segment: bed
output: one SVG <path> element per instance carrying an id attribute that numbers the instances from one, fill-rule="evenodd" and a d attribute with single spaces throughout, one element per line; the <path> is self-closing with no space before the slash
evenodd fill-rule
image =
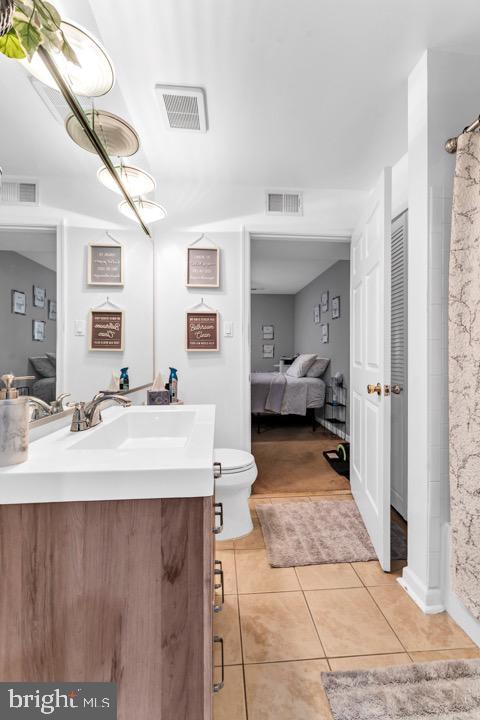
<path id="1" fill-rule="evenodd" d="M 251 373 L 251 411 L 258 421 L 262 415 L 273 414 L 311 416 L 313 430 L 316 426 L 315 410 L 323 407 L 325 402 L 326 384 L 321 378 L 307 377 L 292 377 L 284 373 L 255 372 Z"/>

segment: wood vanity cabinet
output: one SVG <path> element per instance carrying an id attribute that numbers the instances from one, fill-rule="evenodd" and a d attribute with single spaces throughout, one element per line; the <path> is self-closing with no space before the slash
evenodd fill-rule
<path id="1" fill-rule="evenodd" d="M 213 497 L 203 498 L 128 500 L 9 505 L 0 505 L 0 566 L 2 589 L 0 596 L 0 681 L 58 682 L 63 681 L 113 681 L 117 683 L 118 720 L 212 720 L 212 620 L 214 524 Z"/>

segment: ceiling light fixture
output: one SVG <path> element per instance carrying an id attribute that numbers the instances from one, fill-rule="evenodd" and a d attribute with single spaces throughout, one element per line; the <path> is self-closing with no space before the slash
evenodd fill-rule
<path id="1" fill-rule="evenodd" d="M 152 201 L 141 198 L 137 198 L 133 200 L 133 202 L 137 209 L 143 221 L 148 224 L 149 223 L 164 219 L 167 215 L 166 210 L 160 205 Z M 121 213 L 132 220 L 136 220 L 136 217 L 130 206 L 123 200 L 118 206 Z"/>
<path id="2" fill-rule="evenodd" d="M 156 182 L 151 175 L 137 167 L 121 164 L 115 166 L 115 169 L 127 191 L 134 197 L 138 197 L 153 192 L 156 186 Z M 109 171 L 106 167 L 101 167 L 97 172 L 97 178 L 104 186 L 116 193 L 122 194 L 117 182 L 113 178 Z"/>
<path id="3" fill-rule="evenodd" d="M 60 50 L 49 50 L 50 54 L 62 76 L 75 94 L 90 97 L 99 97 L 109 92 L 114 85 L 115 77 L 113 65 L 106 51 L 96 39 L 85 30 L 77 25 L 67 21 L 61 21 L 61 28 L 68 42 L 75 52 L 79 65 L 68 60 Z M 49 87 L 57 89 L 58 86 L 44 62 L 40 53 L 36 52 L 30 60 L 26 59 L 21 61 L 30 73 Z"/>
<path id="4" fill-rule="evenodd" d="M 139 150 L 140 144 L 138 134 L 127 122 L 118 116 L 103 110 L 86 111 L 80 121 L 75 115 L 69 116 L 65 123 L 67 132 L 74 142 L 84 149 L 95 154 L 97 150 L 87 135 L 83 126 L 85 118 L 102 143 L 109 156 L 128 157 L 134 154 Z"/>

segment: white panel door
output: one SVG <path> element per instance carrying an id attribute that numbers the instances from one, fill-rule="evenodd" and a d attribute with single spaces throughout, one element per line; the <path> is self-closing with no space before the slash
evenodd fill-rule
<path id="1" fill-rule="evenodd" d="M 352 237 L 351 254 L 351 426 L 351 485 L 353 495 L 361 513 L 382 567 L 386 571 L 390 570 L 390 398 L 385 392 L 385 386 L 390 383 L 390 263 L 391 209 L 391 168 L 386 168 L 371 196 L 363 218 Z"/>

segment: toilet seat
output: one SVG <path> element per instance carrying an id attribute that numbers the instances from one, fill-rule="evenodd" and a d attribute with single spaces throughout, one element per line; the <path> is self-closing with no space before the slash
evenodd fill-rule
<path id="1" fill-rule="evenodd" d="M 214 450 L 214 461 L 221 463 L 222 475 L 229 474 L 233 474 L 245 472 L 255 466 L 255 461 L 254 457 L 251 453 L 241 450 L 225 448 L 220 448 Z"/>

